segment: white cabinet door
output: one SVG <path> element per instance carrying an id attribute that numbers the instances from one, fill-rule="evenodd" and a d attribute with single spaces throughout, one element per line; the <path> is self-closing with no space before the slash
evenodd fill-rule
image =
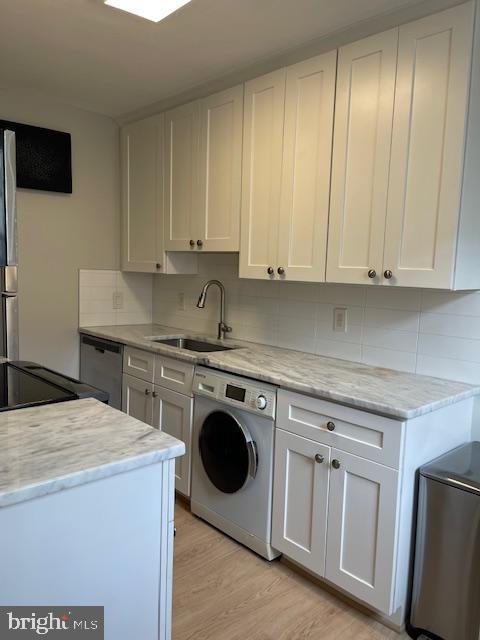
<path id="1" fill-rule="evenodd" d="M 325 560 L 326 525 L 328 497 L 330 448 L 299 436 L 277 429 L 275 439 L 274 491 L 272 523 L 272 545 L 287 556 L 320 576 L 325 576 Z"/>
<path id="2" fill-rule="evenodd" d="M 153 411 L 152 400 L 154 388 L 152 384 L 128 375 L 124 374 L 122 385 L 122 410 L 127 414 L 152 426 Z"/>
<path id="3" fill-rule="evenodd" d="M 394 276 L 384 284 L 414 287 L 451 288 L 453 284 L 457 231 L 462 186 L 463 164 L 474 16 L 474 5 L 470 2 L 400 27 L 398 66 L 387 222 L 385 244 L 384 269 L 392 271 Z"/>
<path id="4" fill-rule="evenodd" d="M 326 569 L 325 576 L 328 580 L 383 613 L 391 615 L 394 593 L 396 530 L 398 494 L 398 471 L 332 448 L 328 518 Z M 340 467 L 334 468 L 338 460 Z"/>
<path id="5" fill-rule="evenodd" d="M 325 280 L 330 183 L 337 52 L 333 51 L 302 62 L 287 68 L 282 183 L 280 210 L 280 225 L 278 255 L 278 265 L 285 270 L 284 277 L 288 280 L 321 282 Z"/>
<path id="6" fill-rule="evenodd" d="M 243 113 L 243 84 L 200 100 L 200 140 L 198 164 L 199 177 L 198 184 L 199 191 L 198 198 L 199 207 L 193 212 L 197 222 L 194 228 L 198 229 L 194 239 L 203 242 L 201 248 L 205 251 L 239 251 L 242 148 Z"/>
<path id="7" fill-rule="evenodd" d="M 239 277 L 254 278 L 269 278 L 268 269 L 276 267 L 282 162 L 285 86 L 285 68 L 250 81 L 245 84 L 241 221 L 242 229 L 240 246 Z"/>
<path id="8" fill-rule="evenodd" d="M 373 284 L 379 282 L 382 269 L 393 112 L 398 38 L 398 28 L 343 47 L 339 49 L 330 213 L 327 266 L 327 282 Z M 375 270 L 377 277 L 369 278 L 369 270 Z"/>
<path id="9" fill-rule="evenodd" d="M 198 180 L 197 162 L 198 152 L 198 129 L 199 103 L 196 101 L 179 107 L 166 113 L 165 118 L 165 210 L 166 226 L 165 249 L 169 251 L 189 251 L 196 247 L 198 229 L 192 228 L 195 214 L 198 204 L 196 199 Z M 191 246 L 190 241 L 196 242 Z"/>
<path id="10" fill-rule="evenodd" d="M 154 391 L 153 412 L 153 426 L 184 442 L 186 447 L 185 455 L 176 459 L 175 486 L 177 490 L 186 496 L 190 496 L 190 475 L 191 441 L 193 406 L 193 398 L 175 392 L 155 385 Z"/>
<path id="11" fill-rule="evenodd" d="M 163 131 L 164 120 L 163 114 L 125 126 L 121 132 L 122 188 L 122 269 L 127 271 L 158 272 L 162 261 L 163 247 L 163 173 L 162 163 Z"/>

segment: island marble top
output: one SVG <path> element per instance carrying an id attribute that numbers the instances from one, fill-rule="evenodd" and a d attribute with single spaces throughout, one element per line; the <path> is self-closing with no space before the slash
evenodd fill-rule
<path id="1" fill-rule="evenodd" d="M 274 384 L 286 389 L 294 390 L 324 399 L 398 419 L 411 419 L 480 394 L 480 387 L 458 382 L 383 368 L 276 347 L 231 339 L 226 339 L 225 344 L 239 347 L 233 350 L 205 353 L 198 353 L 153 342 L 147 338 L 154 336 L 165 338 L 183 336 L 199 338 L 218 344 L 211 336 L 156 324 L 143 325 L 101 326 L 79 328 L 81 333 L 107 339 L 181 360 L 210 367 Z"/>
<path id="2" fill-rule="evenodd" d="M 124 472 L 183 455 L 185 451 L 184 443 L 94 399 L 82 399 L 0 413 L 0 508 Z"/>

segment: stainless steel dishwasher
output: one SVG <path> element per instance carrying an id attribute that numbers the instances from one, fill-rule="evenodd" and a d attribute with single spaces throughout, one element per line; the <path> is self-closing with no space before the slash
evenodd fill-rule
<path id="1" fill-rule="evenodd" d="M 83 334 L 81 334 L 80 343 L 80 377 L 81 381 L 107 392 L 109 395 L 109 405 L 120 410 L 122 407 L 122 380 L 123 358 L 123 345 L 107 340 Z"/>

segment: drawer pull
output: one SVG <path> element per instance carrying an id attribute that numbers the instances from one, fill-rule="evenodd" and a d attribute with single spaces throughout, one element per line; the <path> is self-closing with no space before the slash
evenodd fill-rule
<path id="1" fill-rule="evenodd" d="M 335 430 L 335 423 L 331 421 L 330 421 L 328 422 L 327 423 L 327 429 L 332 432 Z"/>
<path id="2" fill-rule="evenodd" d="M 147 389 L 145 389 L 145 394 L 146 396 L 150 395 L 150 391 Z"/>
<path id="3" fill-rule="evenodd" d="M 323 463 L 324 461 L 324 456 L 320 454 L 317 453 L 315 456 L 315 461 L 318 463 Z"/>
<path id="4" fill-rule="evenodd" d="M 158 393 L 154 391 L 152 394 L 152 397 L 155 398 L 156 398 L 158 394 L 156 394 Z"/>
<path id="5" fill-rule="evenodd" d="M 332 462 L 332 467 L 337 470 L 340 469 L 341 464 L 339 460 L 335 459 L 333 459 Z"/>

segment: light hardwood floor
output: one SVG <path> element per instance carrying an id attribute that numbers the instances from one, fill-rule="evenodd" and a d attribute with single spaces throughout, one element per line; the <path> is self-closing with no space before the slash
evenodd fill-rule
<path id="1" fill-rule="evenodd" d="M 177 501 L 174 577 L 173 640 L 402 640 L 408 637 L 385 627 L 313 584 L 278 561 L 267 562 L 191 514 L 187 505 Z"/>

